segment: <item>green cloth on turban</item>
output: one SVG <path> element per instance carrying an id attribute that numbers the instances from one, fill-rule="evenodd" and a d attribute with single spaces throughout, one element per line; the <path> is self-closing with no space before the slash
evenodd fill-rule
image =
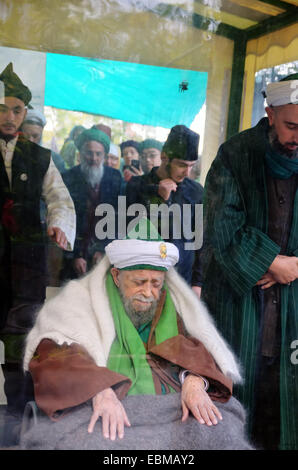
<path id="1" fill-rule="evenodd" d="M 143 151 L 145 149 L 151 148 L 155 148 L 161 151 L 163 146 L 163 143 L 157 140 L 153 139 L 145 139 L 141 144 L 141 151 Z"/>
<path id="2" fill-rule="evenodd" d="M 13 70 L 13 64 L 9 63 L 5 69 L 0 75 L 0 79 L 4 84 L 4 93 L 6 97 L 14 97 L 19 99 L 24 102 L 25 106 L 29 106 L 30 109 L 31 107 L 29 104 L 32 98 L 32 95 L 28 87 L 24 85 L 20 78 L 18 76 Z"/>
<path id="3" fill-rule="evenodd" d="M 110 350 L 107 366 L 109 369 L 126 376 L 131 379 L 132 384 L 127 395 L 140 395 L 155 394 L 155 388 L 151 369 L 147 360 L 147 356 L 145 346 L 138 332 L 133 325 L 125 311 L 118 289 L 115 285 L 111 275 L 109 273 L 106 280 L 106 288 L 113 317 L 116 331 L 116 336 Z M 155 341 L 157 345 L 169 339 L 178 335 L 178 330 L 176 309 L 167 287 L 165 285 L 166 296 L 162 314 L 155 330 Z M 170 392 L 175 392 L 172 388 Z"/>
<path id="4" fill-rule="evenodd" d="M 110 146 L 110 139 L 107 134 L 100 130 L 96 128 L 90 128 L 92 129 L 87 129 L 80 133 L 78 137 L 74 141 L 76 146 L 80 151 L 85 142 L 92 141 L 96 141 L 102 144 L 104 147 L 106 154 L 109 152 Z"/>
<path id="5" fill-rule="evenodd" d="M 167 272 L 167 268 L 160 266 L 155 266 L 148 264 L 136 264 L 138 265 L 129 266 L 121 268 L 118 268 L 122 271 L 144 270 L 154 270 Z"/>
<path id="6" fill-rule="evenodd" d="M 298 80 L 298 73 L 294 73 L 290 75 L 289 75 L 286 77 L 280 80 L 280 82 L 287 81 Z"/>

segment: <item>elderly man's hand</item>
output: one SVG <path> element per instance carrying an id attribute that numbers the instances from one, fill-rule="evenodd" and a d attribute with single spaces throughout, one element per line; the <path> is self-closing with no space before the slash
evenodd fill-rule
<path id="1" fill-rule="evenodd" d="M 49 227 L 47 231 L 49 237 L 52 241 L 56 242 L 59 247 L 65 250 L 67 247 L 67 239 L 65 233 L 58 227 Z"/>
<path id="2" fill-rule="evenodd" d="M 217 419 L 222 420 L 221 414 L 210 398 L 206 391 L 204 391 L 204 381 L 199 377 L 190 374 L 186 378 L 182 386 L 181 399 L 183 415 L 182 416 L 182 422 L 186 421 L 189 415 L 189 411 L 191 411 L 194 417 L 202 424 L 207 424 L 208 426 L 215 425 L 219 422 Z"/>
<path id="3" fill-rule="evenodd" d="M 88 432 L 92 433 L 96 422 L 101 415 L 102 419 L 102 428 L 103 436 L 108 439 L 115 440 L 118 434 L 119 438 L 122 439 L 124 435 L 124 426 L 131 426 L 122 403 L 118 399 L 115 393 L 111 388 L 107 388 L 95 396 L 92 401 L 93 405 L 93 413 L 88 428 Z"/>

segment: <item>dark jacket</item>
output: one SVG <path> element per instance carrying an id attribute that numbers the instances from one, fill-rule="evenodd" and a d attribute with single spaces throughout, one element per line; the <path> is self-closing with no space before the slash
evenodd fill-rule
<path id="1" fill-rule="evenodd" d="M 24 303 L 38 303 L 43 301 L 45 297 L 46 275 L 46 242 L 40 220 L 40 202 L 44 177 L 48 169 L 51 155 L 49 150 L 43 148 L 20 135 L 17 141 L 12 161 L 12 184 L 11 189 L 5 168 L 3 159 L 0 155 L 0 282 L 1 328 L 5 324 L 7 314 L 12 305 Z"/>
<path id="2" fill-rule="evenodd" d="M 204 228 L 203 285 L 202 296 L 215 320 L 217 326 L 240 359 L 245 373 L 245 386 L 237 391 L 239 398 L 250 411 L 249 418 L 253 417 L 253 408 L 258 368 L 262 327 L 262 309 L 260 303 L 259 288 L 255 285 L 267 271 L 276 256 L 280 253 L 281 247 L 268 236 L 269 207 L 267 192 L 265 160 L 268 126 L 268 118 L 263 118 L 255 128 L 244 131 L 233 137 L 221 146 L 207 176 L 205 187 L 204 204 Z M 281 337 L 280 384 L 281 449 L 298 449 L 298 410 L 297 406 L 298 394 L 298 367 L 291 360 L 291 344 L 298 339 L 298 279 L 290 285 L 280 285 L 281 297 Z M 289 256 L 298 256 L 298 193 L 296 193 L 293 212 L 290 235 L 285 254 Z"/>
<path id="3" fill-rule="evenodd" d="M 89 206 L 90 198 L 90 187 L 87 182 L 84 175 L 81 170 L 81 166 L 77 165 L 64 173 L 62 176 L 65 183 L 74 202 L 77 220 L 77 226 L 76 237 L 72 257 L 77 258 L 81 257 L 85 258 L 86 254 L 84 245 L 90 224 L 90 216 L 92 220 L 91 223 L 94 229 L 95 224 L 100 220 L 100 217 L 96 217 L 94 213 L 90 214 Z M 115 209 L 115 228 L 117 228 L 117 217 L 118 197 L 121 193 L 122 183 L 122 177 L 119 171 L 110 167 L 104 166 L 104 171 L 102 179 L 100 183 L 99 190 L 94 206 L 101 204 L 109 204 Z M 107 238 L 104 240 L 96 240 L 96 251 L 100 251 L 104 252 L 104 247 L 111 241 Z M 96 238 L 94 231 L 89 234 L 92 239 Z"/>
<path id="4" fill-rule="evenodd" d="M 169 226 L 169 236 L 165 238 L 161 232 L 161 220 L 159 217 L 159 231 L 165 240 L 176 245 L 179 251 L 179 261 L 176 266 L 179 273 L 190 285 L 201 286 L 201 272 L 199 258 L 199 250 L 189 250 L 185 249 L 185 243 L 192 241 L 186 237 L 186 227 L 190 232 L 194 232 L 198 227 L 195 226 L 195 206 L 202 204 L 203 192 L 203 187 L 198 183 L 186 177 L 177 187 L 176 192 L 172 192 L 169 201 L 164 201 L 158 194 L 158 187 L 160 180 L 156 173 L 158 167 L 154 167 L 149 174 L 141 176 L 132 177 L 126 186 L 127 206 L 136 203 L 143 204 L 147 211 L 148 218 L 150 218 L 150 204 L 167 204 L 168 208 L 175 204 L 179 205 L 181 217 L 179 221 L 170 211 Z M 181 237 L 175 238 L 174 228 L 177 222 L 176 229 L 180 224 Z M 190 209 L 190 215 L 183 219 L 183 215 L 187 215 L 184 205 L 188 205 Z"/>

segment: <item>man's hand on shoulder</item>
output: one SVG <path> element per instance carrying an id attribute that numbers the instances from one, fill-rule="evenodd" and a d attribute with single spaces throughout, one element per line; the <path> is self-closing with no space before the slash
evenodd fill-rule
<path id="1" fill-rule="evenodd" d="M 186 421 L 189 415 L 189 411 L 191 411 L 194 417 L 202 424 L 206 424 L 209 426 L 218 424 L 218 419 L 222 420 L 221 414 L 210 398 L 206 391 L 204 389 L 204 381 L 199 377 L 190 374 L 186 378 L 182 386 L 181 396 L 182 410 L 183 413 L 182 418 L 182 422 Z"/>
<path id="2" fill-rule="evenodd" d="M 47 231 L 49 237 L 52 241 L 56 242 L 59 247 L 65 250 L 67 247 L 67 239 L 65 233 L 58 227 L 49 227 Z"/>
<path id="3" fill-rule="evenodd" d="M 158 189 L 158 194 L 166 201 L 168 200 L 172 191 L 176 191 L 177 189 L 177 185 L 172 179 L 168 178 L 167 178 L 160 181 Z"/>
<path id="4" fill-rule="evenodd" d="M 102 252 L 96 251 L 98 252 L 95 252 L 92 258 L 92 264 L 95 265 L 101 261 L 104 255 L 104 253 Z"/>
<path id="5" fill-rule="evenodd" d="M 192 286 L 192 289 L 197 296 L 199 300 L 201 297 L 201 292 L 202 288 L 199 286 Z"/>
<path id="6" fill-rule="evenodd" d="M 118 435 L 121 440 L 124 435 L 124 426 L 131 426 L 122 403 L 118 399 L 115 393 L 111 388 L 107 388 L 95 396 L 92 401 L 93 407 L 93 413 L 88 428 L 88 432 L 92 434 L 95 424 L 100 416 L 102 419 L 102 428 L 103 436 L 108 439 L 115 440 Z"/>
<path id="7" fill-rule="evenodd" d="M 73 267 L 77 275 L 81 275 L 86 273 L 87 271 L 87 261 L 83 258 L 75 258 L 73 261 Z"/>

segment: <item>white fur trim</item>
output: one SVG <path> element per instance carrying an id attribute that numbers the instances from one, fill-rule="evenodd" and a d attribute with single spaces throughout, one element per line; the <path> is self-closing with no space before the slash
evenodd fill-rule
<path id="1" fill-rule="evenodd" d="M 71 281 L 63 288 L 59 294 L 47 302 L 40 311 L 35 325 L 27 337 L 24 359 L 24 367 L 27 371 L 29 363 L 40 341 L 45 338 L 51 339 L 59 344 L 68 343 L 66 344 L 77 343 L 85 348 L 98 366 L 106 366 L 111 345 L 115 337 L 115 332 L 113 320 L 105 285 L 106 274 L 111 266 L 106 255 L 99 264 L 88 274 L 79 280 Z M 204 304 L 198 299 L 193 291 L 172 267 L 166 275 L 166 280 L 178 313 L 182 318 L 188 332 L 203 343 L 212 356 L 223 373 L 235 382 L 241 382 L 240 372 L 235 357 L 216 328 Z"/>

